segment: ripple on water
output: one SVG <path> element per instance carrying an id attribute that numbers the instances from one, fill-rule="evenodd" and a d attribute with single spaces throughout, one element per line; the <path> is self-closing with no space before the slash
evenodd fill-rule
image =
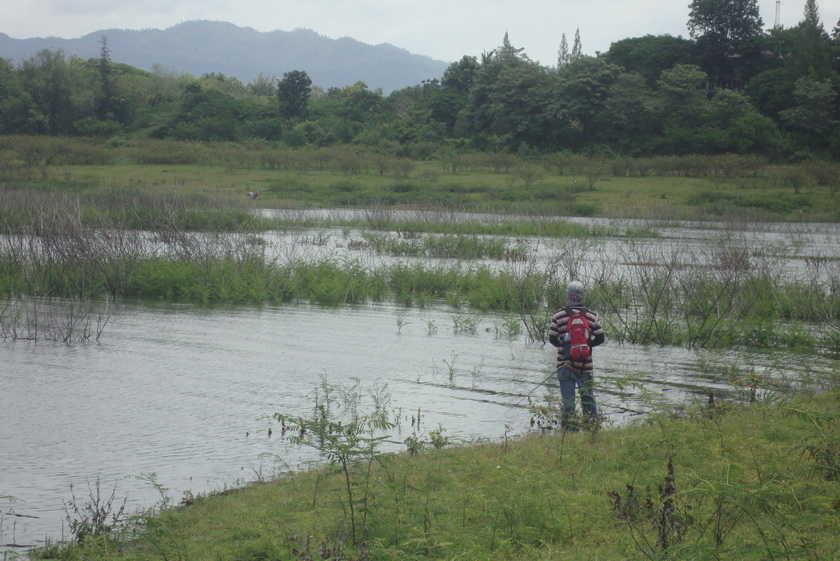
<path id="1" fill-rule="evenodd" d="M 451 439 L 500 438 L 511 430 L 525 432 L 529 422 L 526 395 L 538 400 L 557 393 L 553 348 L 528 342 L 521 336 L 496 338 L 493 327 L 499 316 L 474 315 L 478 325 L 475 334 L 455 333 L 452 310 L 442 308 L 408 309 L 382 305 L 329 309 L 303 305 L 258 308 L 169 306 L 119 304 L 99 344 L 65 345 L 0 342 L 2 392 L 0 398 L 1 493 L 17 499 L 0 503 L 0 510 L 35 518 L 0 518 L 0 543 L 42 544 L 45 535 L 58 540 L 66 531 L 64 503 L 70 499 L 72 483 L 77 499 L 88 500 L 88 484 L 101 480 L 103 492 L 129 498 L 130 508 L 149 507 L 162 498 L 148 479 L 152 474 L 175 502 L 187 491 L 198 493 L 232 487 L 273 473 L 283 465 L 276 457 L 297 468 L 318 457 L 313 451 L 286 449 L 277 429 L 269 438 L 270 414 L 310 415 L 321 379 L 350 389 L 357 381 L 362 394 L 389 394 L 388 406 L 401 423 L 395 441 L 412 434 L 411 418 L 419 413 L 421 434 L 443 426 Z M 672 400 L 702 399 L 707 390 L 731 390 L 729 382 L 697 367 L 708 355 L 682 349 L 652 349 L 608 344 L 596 350 L 599 404 L 615 422 L 628 418 L 627 409 L 644 409 L 649 406 L 635 391 L 619 388 L 615 381 L 634 373 Z M 774 371 L 771 358 L 744 354 L 743 363 Z"/>

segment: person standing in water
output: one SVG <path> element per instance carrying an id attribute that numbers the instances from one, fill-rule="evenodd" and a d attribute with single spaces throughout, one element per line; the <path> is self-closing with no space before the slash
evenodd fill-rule
<path id="1" fill-rule="evenodd" d="M 598 415 L 593 386 L 593 372 L 594 368 L 591 349 L 605 342 L 605 334 L 596 312 L 587 309 L 584 303 L 585 290 L 583 284 L 577 281 L 571 281 L 567 288 L 567 297 L 565 305 L 553 314 L 549 330 L 549 342 L 558 349 L 557 366 L 556 372 L 559 380 L 562 402 L 562 429 L 567 430 L 577 430 L 577 426 L 571 421 L 575 410 L 575 391 L 579 390 L 583 414 L 588 421 L 598 420 Z"/>

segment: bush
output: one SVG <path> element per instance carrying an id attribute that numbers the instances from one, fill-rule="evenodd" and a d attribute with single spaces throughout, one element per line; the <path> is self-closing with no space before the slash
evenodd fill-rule
<path id="1" fill-rule="evenodd" d="M 572 202 L 566 206 L 569 216 L 589 217 L 593 216 L 598 212 L 599 206 L 597 203 L 591 202 Z"/>

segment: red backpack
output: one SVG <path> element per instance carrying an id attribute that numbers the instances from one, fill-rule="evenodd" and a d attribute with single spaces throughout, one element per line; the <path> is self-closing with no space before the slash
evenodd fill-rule
<path id="1" fill-rule="evenodd" d="M 569 318 L 567 324 L 567 330 L 564 340 L 567 347 L 566 358 L 570 358 L 577 362 L 582 362 L 588 359 L 591 355 L 591 349 L 589 345 L 590 328 L 589 323 L 585 315 L 586 310 L 574 310 L 568 309 Z"/>

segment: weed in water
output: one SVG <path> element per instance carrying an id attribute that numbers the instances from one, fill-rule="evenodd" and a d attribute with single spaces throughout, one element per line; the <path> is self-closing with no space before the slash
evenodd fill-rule
<path id="1" fill-rule="evenodd" d="M 410 324 L 411 322 L 407 320 L 405 314 L 401 311 L 397 316 L 396 321 L 398 329 L 397 333 L 399 334 L 404 326 Z"/>
<path id="2" fill-rule="evenodd" d="M 104 494 L 101 487 L 101 478 L 97 475 L 96 481 L 92 484 L 88 481 L 89 500 L 85 503 L 76 497 L 72 483 L 70 488 L 71 496 L 70 500 L 64 503 L 65 515 L 70 531 L 76 542 L 80 544 L 88 539 L 106 535 L 127 523 L 129 518 L 126 508 L 127 498 L 123 498 L 122 503 L 116 499 L 116 482 L 109 496 Z"/>
<path id="3" fill-rule="evenodd" d="M 453 329 L 455 333 L 475 334 L 477 331 L 477 320 L 473 317 L 460 314 L 453 316 Z"/>

